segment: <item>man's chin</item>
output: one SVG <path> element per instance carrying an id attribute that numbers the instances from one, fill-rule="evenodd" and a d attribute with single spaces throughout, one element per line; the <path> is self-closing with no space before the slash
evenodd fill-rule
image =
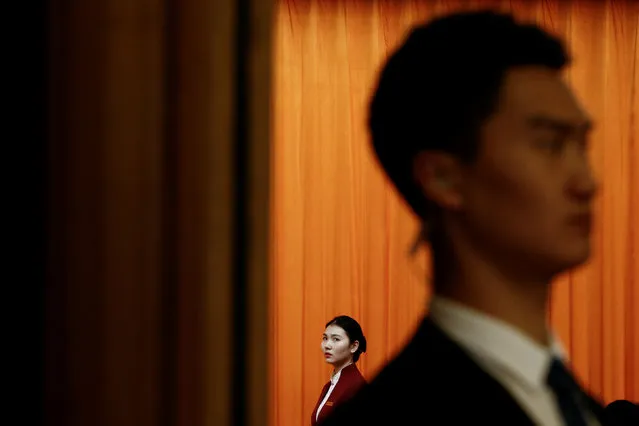
<path id="1" fill-rule="evenodd" d="M 582 266 L 588 262 L 591 256 L 591 247 L 589 243 L 585 243 L 581 244 L 576 244 L 572 247 L 566 247 L 566 249 L 558 259 L 558 273 L 562 273 L 575 268 Z"/>

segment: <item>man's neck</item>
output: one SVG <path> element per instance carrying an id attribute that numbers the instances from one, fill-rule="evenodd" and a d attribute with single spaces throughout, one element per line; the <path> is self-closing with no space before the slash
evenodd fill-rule
<path id="1" fill-rule="evenodd" d="M 437 288 L 436 293 L 499 319 L 517 328 L 541 345 L 545 346 L 549 344 L 547 325 L 548 299 L 550 288 L 550 280 L 525 280 L 509 279 L 493 272 L 488 268 L 459 268 L 445 283 Z"/>

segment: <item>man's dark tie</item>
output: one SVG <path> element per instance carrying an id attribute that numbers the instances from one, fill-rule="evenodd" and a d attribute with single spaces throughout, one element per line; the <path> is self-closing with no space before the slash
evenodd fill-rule
<path id="1" fill-rule="evenodd" d="M 554 391 L 558 405 L 567 426 L 587 426 L 582 410 L 578 404 L 577 401 L 582 399 L 582 391 L 570 372 L 566 368 L 561 360 L 554 358 L 549 371 L 547 382 L 550 388 Z"/>

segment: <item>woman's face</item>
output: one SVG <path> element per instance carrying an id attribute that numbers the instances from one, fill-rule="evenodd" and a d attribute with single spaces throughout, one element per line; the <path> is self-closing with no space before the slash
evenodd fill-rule
<path id="1" fill-rule="evenodd" d="M 325 330 L 322 336 L 322 342 L 321 346 L 326 362 L 336 366 L 341 366 L 352 360 L 352 357 L 358 346 L 358 342 L 351 343 L 344 329 L 336 325 L 329 325 Z"/>

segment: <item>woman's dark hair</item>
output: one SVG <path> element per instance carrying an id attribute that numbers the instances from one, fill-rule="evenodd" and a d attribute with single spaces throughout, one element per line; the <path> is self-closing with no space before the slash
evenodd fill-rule
<path id="1" fill-rule="evenodd" d="M 346 315 L 342 315 L 334 318 L 327 323 L 325 327 L 332 325 L 338 326 L 344 330 L 351 344 L 355 341 L 360 342 L 357 350 L 353 355 L 353 362 L 357 362 L 360 356 L 360 354 L 366 352 L 367 343 L 360 324 L 354 319 Z"/>

